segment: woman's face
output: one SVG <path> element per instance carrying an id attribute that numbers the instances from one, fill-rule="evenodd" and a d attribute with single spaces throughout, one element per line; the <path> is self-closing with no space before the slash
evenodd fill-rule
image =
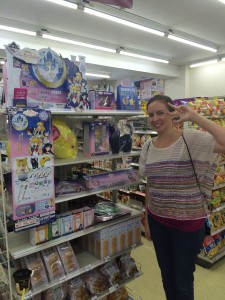
<path id="1" fill-rule="evenodd" d="M 172 120 L 167 104 L 162 101 L 155 101 L 149 105 L 147 110 L 149 117 L 150 124 L 152 127 L 154 129 L 159 133 L 163 132 L 169 128 L 173 126 L 172 121 Z"/>

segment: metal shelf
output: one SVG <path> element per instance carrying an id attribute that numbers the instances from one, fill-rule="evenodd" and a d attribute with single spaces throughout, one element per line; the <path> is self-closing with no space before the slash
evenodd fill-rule
<path id="1" fill-rule="evenodd" d="M 59 281 L 55 282 L 49 282 L 47 286 L 44 286 L 40 288 L 33 291 L 32 290 L 25 294 L 25 299 L 27 299 L 32 296 L 36 295 L 48 289 L 53 288 L 59 284 L 67 281 L 80 275 L 96 268 L 105 264 L 106 260 L 104 259 L 99 259 L 95 257 L 95 256 L 88 252 L 83 250 L 84 249 L 75 248 L 74 250 L 79 266 L 80 267 L 76 270 L 67 274 L 59 279 Z M 143 244 L 138 244 L 140 245 L 135 245 L 111 257 L 107 258 L 107 262 L 111 259 L 115 258 L 126 253 L 128 253 L 133 249 L 142 245 Z M 14 290 L 14 298 L 19 300 L 22 297 L 15 294 L 17 293 Z"/>
<path id="2" fill-rule="evenodd" d="M 137 111 L 119 110 L 87 110 L 80 111 L 68 110 L 63 110 L 51 109 L 52 116 L 53 115 L 61 115 L 66 116 L 64 115 L 81 116 L 128 116 L 126 117 L 141 115 L 139 116 L 144 116 L 144 115 L 143 111 Z"/>
<path id="3" fill-rule="evenodd" d="M 78 158 L 72 159 L 55 159 L 54 162 L 55 166 L 62 166 L 74 164 L 84 163 L 88 163 L 101 160 L 114 159 L 125 157 L 138 156 L 140 155 L 141 151 L 133 151 L 129 152 L 123 152 L 116 154 L 101 155 L 97 156 L 85 157 L 82 155 L 81 154 L 76 157 Z"/>
<path id="4" fill-rule="evenodd" d="M 126 216 L 120 217 L 114 220 L 103 223 L 98 224 L 86 229 L 73 233 L 67 235 L 50 241 L 44 243 L 36 246 L 33 246 L 30 244 L 29 233 L 28 231 L 25 231 L 17 233 L 12 232 L 8 234 L 9 251 L 12 257 L 15 259 L 21 258 L 33 253 L 35 253 L 56 245 L 75 239 L 80 237 L 100 230 L 119 223 L 141 216 L 142 214 L 141 212 L 136 210 L 131 209 L 131 214 Z"/>
<path id="5" fill-rule="evenodd" d="M 224 249 L 212 258 L 210 258 L 206 256 L 200 255 L 199 253 L 197 260 L 197 264 L 198 264 L 204 267 L 208 268 L 212 266 L 214 264 L 221 259 L 225 257 L 225 251 Z"/>

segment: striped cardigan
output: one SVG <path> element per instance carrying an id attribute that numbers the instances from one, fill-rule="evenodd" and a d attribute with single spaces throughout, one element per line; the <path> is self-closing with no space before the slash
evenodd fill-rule
<path id="1" fill-rule="evenodd" d="M 139 171 L 141 176 L 146 176 L 148 180 L 149 184 L 150 199 L 147 199 L 147 205 L 150 211 L 154 214 L 161 217 L 182 220 L 196 220 L 206 217 L 208 212 L 207 206 L 210 200 L 214 175 L 216 166 L 215 161 L 217 155 L 213 154 L 215 143 L 214 137 L 205 132 L 194 130 L 184 130 L 183 134 L 188 146 L 194 165 L 200 185 L 201 193 L 197 184 L 193 169 L 186 146 L 182 137 L 181 137 L 173 144 L 165 148 L 156 148 L 150 140 L 145 143 L 142 150 L 139 161 Z"/>

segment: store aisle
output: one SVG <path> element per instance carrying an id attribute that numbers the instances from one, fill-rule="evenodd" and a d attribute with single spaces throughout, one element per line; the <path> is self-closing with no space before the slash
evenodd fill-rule
<path id="1" fill-rule="evenodd" d="M 132 251 L 132 256 L 135 260 L 141 264 L 144 275 L 128 284 L 127 286 L 141 296 L 143 300 L 165 300 L 165 297 L 161 281 L 160 272 L 158 268 L 154 250 L 152 242 L 147 241 L 145 238 L 142 238 L 143 246 L 139 247 Z M 225 300 L 225 258 L 224 258 L 209 269 L 206 269 L 202 267 L 197 265 L 195 275 L 195 300 Z"/>

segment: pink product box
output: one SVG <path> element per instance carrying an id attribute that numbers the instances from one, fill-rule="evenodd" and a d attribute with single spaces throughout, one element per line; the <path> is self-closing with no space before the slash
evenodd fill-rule
<path id="1" fill-rule="evenodd" d="M 84 229 L 94 225 L 94 209 L 87 206 L 83 208 L 83 221 Z"/>
<path id="2" fill-rule="evenodd" d="M 91 107 L 91 109 L 107 110 L 111 110 L 115 109 L 116 106 L 115 101 L 115 95 L 113 92 L 99 91 L 97 92 L 93 90 L 90 90 L 88 93 L 88 99 L 90 103 Z"/>
<path id="3" fill-rule="evenodd" d="M 84 182 L 86 189 L 93 190 L 106 187 L 111 187 L 120 184 L 126 184 L 133 183 L 137 182 L 138 178 L 137 173 L 135 170 L 131 169 L 126 169 L 124 170 L 118 170 L 106 173 L 99 174 L 91 176 L 84 176 Z"/>
<path id="4" fill-rule="evenodd" d="M 109 124 L 106 122 L 96 121 L 94 122 L 84 122 L 83 125 L 84 138 L 82 139 L 84 140 L 83 145 L 83 152 L 85 156 L 105 155 L 109 153 Z"/>

